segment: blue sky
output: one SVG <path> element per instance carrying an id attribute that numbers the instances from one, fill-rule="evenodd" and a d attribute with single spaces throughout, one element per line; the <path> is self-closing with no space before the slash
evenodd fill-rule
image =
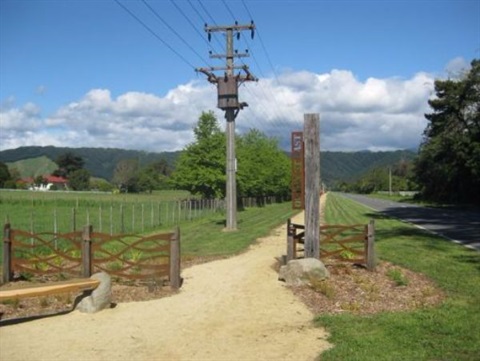
<path id="1" fill-rule="evenodd" d="M 216 35 L 210 44 L 205 41 L 204 23 L 224 25 L 237 21 L 249 24 L 251 15 L 258 29 L 252 41 L 248 32 L 234 45 L 242 53 L 247 47 L 253 56 L 243 60 L 260 80 L 240 87 L 240 98 L 250 104 L 237 118 L 237 132 L 243 132 L 255 127 L 287 144 L 290 131 L 301 129 L 304 113 L 320 112 L 322 148 L 328 150 L 382 150 L 418 147 L 426 122 L 422 114 L 429 111 L 427 101 L 432 96 L 434 79 L 459 76 L 474 58 L 480 58 L 480 0 L 326 1 L 175 0 L 174 4 L 169 0 L 117 0 L 143 22 L 143 26 L 114 0 L 0 0 L 0 150 L 26 145 L 37 145 L 118 147 L 151 151 L 180 150 L 193 139 L 192 129 L 202 110 L 214 110 L 223 124 L 223 113 L 216 109 L 215 88 L 193 69 L 198 66 L 221 65 L 221 61 L 208 58 L 208 51 L 223 52 L 224 37 Z M 174 53 L 159 38 L 169 44 L 180 56 Z"/>

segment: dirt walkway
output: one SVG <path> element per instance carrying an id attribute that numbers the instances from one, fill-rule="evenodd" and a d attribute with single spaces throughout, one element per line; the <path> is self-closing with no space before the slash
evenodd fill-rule
<path id="1" fill-rule="evenodd" d="M 194 266 L 183 271 L 184 283 L 180 293 L 175 296 L 152 301 L 119 304 L 116 308 L 103 311 L 93 315 L 83 314 L 76 311 L 69 314 L 0 328 L 0 360 L 10 361 L 19 360 L 187 360 L 313 360 L 323 350 L 329 347 L 325 331 L 312 326 L 313 315 L 277 278 L 277 274 L 272 267 L 276 262 L 275 258 L 285 253 L 285 242 L 286 226 L 277 228 L 269 237 L 261 239 L 245 253 L 232 258 Z"/>

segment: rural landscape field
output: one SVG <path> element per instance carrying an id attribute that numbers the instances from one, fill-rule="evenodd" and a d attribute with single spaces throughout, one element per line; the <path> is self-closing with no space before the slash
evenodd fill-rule
<path id="1" fill-rule="evenodd" d="M 201 361 L 478 361 L 480 356 L 480 2 L 471 0 L 413 1 L 382 0 L 334 1 L 174 0 L 34 1 L 0 0 L 0 272 L 0 361 Z"/>

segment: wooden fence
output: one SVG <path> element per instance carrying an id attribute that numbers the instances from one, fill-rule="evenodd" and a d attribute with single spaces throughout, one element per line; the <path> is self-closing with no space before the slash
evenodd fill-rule
<path id="1" fill-rule="evenodd" d="M 375 238 L 375 232 L 374 221 L 372 220 L 367 224 L 343 225 L 320 225 L 320 259 L 325 258 L 337 258 L 347 262 L 364 265 L 369 270 L 375 270 L 375 250 L 374 246 Z M 297 254 L 299 251 L 298 246 L 304 243 L 305 225 L 293 224 L 289 218 L 287 225 L 287 262 L 293 259 L 297 259 Z"/>
<path id="2" fill-rule="evenodd" d="M 90 277 L 94 272 L 104 271 L 113 277 L 122 280 L 160 283 L 167 280 L 172 288 L 178 289 L 181 283 L 180 270 L 180 232 L 178 227 L 172 233 L 162 233 L 145 236 L 124 234 L 116 235 L 94 232 L 92 226 L 87 226 L 81 231 L 60 234 L 52 232 L 34 233 L 11 228 L 10 224 L 5 224 L 4 229 L 3 254 L 3 282 L 9 282 L 13 280 L 15 274 L 62 279 L 73 277 Z"/>

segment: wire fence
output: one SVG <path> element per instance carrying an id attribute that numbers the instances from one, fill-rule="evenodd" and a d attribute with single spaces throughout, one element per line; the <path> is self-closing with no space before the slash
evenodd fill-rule
<path id="1" fill-rule="evenodd" d="M 5 223 L 10 223 L 14 228 L 27 230 L 33 233 L 43 232 L 64 233 L 80 230 L 86 225 L 93 225 L 98 232 L 111 234 L 142 233 L 151 232 L 179 225 L 183 223 L 209 217 L 216 214 L 225 212 L 225 199 L 199 199 L 191 198 L 161 201 L 154 199 L 149 201 L 144 198 L 139 201 L 133 198 L 125 201 L 114 201 L 101 199 L 77 197 L 76 199 L 48 199 L 44 198 L 32 199 L 14 198 L 10 199 L 0 198 L 0 215 Z M 287 200 L 285 198 L 267 197 L 242 198 L 238 200 L 239 208 L 260 207 L 268 204 Z"/>

